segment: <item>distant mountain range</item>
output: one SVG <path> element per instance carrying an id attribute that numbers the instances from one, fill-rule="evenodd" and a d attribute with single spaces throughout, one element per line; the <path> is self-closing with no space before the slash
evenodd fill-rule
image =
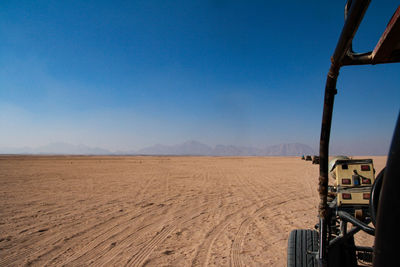
<path id="1" fill-rule="evenodd" d="M 201 155 L 224 156 L 298 156 L 304 154 L 315 154 L 312 148 L 306 145 L 297 143 L 283 144 L 261 148 L 229 145 L 218 145 L 214 147 L 209 146 L 196 141 L 189 141 L 181 144 L 171 146 L 157 145 L 145 148 L 137 151 L 138 154 L 149 155 Z"/>
<path id="2" fill-rule="evenodd" d="M 112 152 L 108 150 L 100 148 L 95 147 L 91 147 L 80 144 L 81 145 L 75 145 L 67 143 L 61 142 L 57 142 L 55 143 L 51 143 L 47 145 L 34 148 L 30 147 L 0 147 L 0 153 L 3 154 L 63 154 L 82 155 L 103 155 L 112 154 Z"/>
<path id="3" fill-rule="evenodd" d="M 57 154 L 80 155 L 193 155 L 216 156 L 297 156 L 305 154 L 315 154 L 315 151 L 310 147 L 304 144 L 296 143 L 282 144 L 260 148 L 229 145 L 219 145 L 212 147 L 196 141 L 191 140 L 178 145 L 165 145 L 159 144 L 141 149 L 136 151 L 110 151 L 106 149 L 95 147 L 91 147 L 83 145 L 74 145 L 60 142 L 56 143 L 51 143 L 47 145 L 35 148 L 27 147 L 16 148 L 12 147 L 0 147 L 0 154 Z"/>

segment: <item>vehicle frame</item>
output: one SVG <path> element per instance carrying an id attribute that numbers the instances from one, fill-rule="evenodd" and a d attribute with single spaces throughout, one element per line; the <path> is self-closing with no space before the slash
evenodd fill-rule
<path id="1" fill-rule="evenodd" d="M 331 66 L 329 70 L 326 82 L 321 130 L 319 158 L 320 160 L 319 187 L 318 191 L 320 200 L 318 211 L 319 220 L 316 227 L 319 231 L 309 230 L 293 230 L 289 237 L 288 250 L 288 266 L 318 266 L 322 267 L 343 266 L 358 266 L 357 260 L 372 261 L 373 266 L 378 267 L 390 266 L 399 260 L 397 255 L 400 239 L 400 232 L 397 225 L 400 221 L 400 197 L 398 193 L 400 186 L 400 120 L 398 116 L 385 168 L 378 176 L 372 188 L 369 206 L 371 213 L 371 218 L 365 222 L 358 219 L 347 212 L 339 211 L 333 207 L 329 206 L 328 197 L 328 177 L 329 145 L 334 99 L 337 92 L 336 85 L 340 67 L 354 65 L 370 65 L 400 62 L 400 6 L 398 7 L 373 51 L 365 53 L 355 53 L 352 48 L 352 41 L 371 0 L 349 0 L 345 7 L 345 22 L 331 61 Z M 374 236 L 374 247 L 355 246 L 353 236 L 360 230 Z M 293 250 L 293 246 L 307 252 L 300 261 L 296 261 L 295 265 L 289 260 L 302 253 L 297 250 Z M 332 229 L 336 229 L 339 223 L 339 233 L 333 233 Z M 368 223 L 373 220 L 375 221 L 375 228 Z M 351 229 L 347 229 L 347 222 L 353 225 Z M 297 239 L 301 241 L 296 243 L 292 241 Z"/>

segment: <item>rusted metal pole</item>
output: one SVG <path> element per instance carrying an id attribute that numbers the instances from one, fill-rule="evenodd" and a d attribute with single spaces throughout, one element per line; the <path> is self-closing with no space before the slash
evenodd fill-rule
<path id="1" fill-rule="evenodd" d="M 330 133 L 333 109 L 334 99 L 337 92 L 336 87 L 337 78 L 339 74 L 340 67 L 332 63 L 327 79 L 325 90 L 325 94 L 324 103 L 322 124 L 321 128 L 320 147 L 320 165 L 319 188 L 319 193 L 320 199 L 319 210 L 320 226 L 319 224 L 320 238 L 320 246 L 319 257 L 322 266 L 327 266 L 327 245 L 328 243 L 327 228 L 329 217 L 329 210 L 327 205 L 328 183 L 328 175 L 329 145 Z"/>

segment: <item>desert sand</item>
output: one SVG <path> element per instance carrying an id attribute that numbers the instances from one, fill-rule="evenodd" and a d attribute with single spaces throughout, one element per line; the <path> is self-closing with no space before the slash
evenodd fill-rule
<path id="1" fill-rule="evenodd" d="M 317 190 L 318 166 L 297 157 L 123 157 L 77 156 L 0 156 L 0 266 L 34 265 L 103 266 L 285 266 L 287 239 L 290 231 L 299 228 L 312 228 L 317 222 L 318 195 Z M 383 168 L 387 157 L 373 157 L 377 173 Z M 372 242 L 369 236 L 359 236 L 357 242 Z"/>

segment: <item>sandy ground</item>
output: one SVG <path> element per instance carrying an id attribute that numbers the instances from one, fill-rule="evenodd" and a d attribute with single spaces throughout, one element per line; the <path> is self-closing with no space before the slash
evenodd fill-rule
<path id="1" fill-rule="evenodd" d="M 317 221 L 318 196 L 317 191 L 318 166 L 297 158 L 283 157 L 105 157 L 46 157 L 0 156 L 0 266 L 29 265 L 107 266 L 111 265 L 148 266 L 285 266 L 287 240 L 290 230 L 298 228 L 312 228 Z M 373 157 L 376 170 L 381 170 L 387 157 Z M 358 240 L 371 242 L 371 238 L 360 236 Z"/>

